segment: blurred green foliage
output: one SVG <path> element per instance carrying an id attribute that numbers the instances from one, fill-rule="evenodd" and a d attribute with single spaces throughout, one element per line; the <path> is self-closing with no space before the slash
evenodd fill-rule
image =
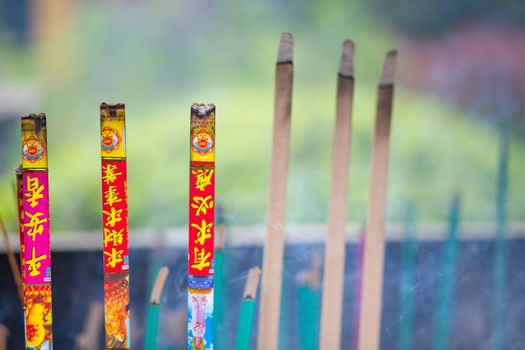
<path id="1" fill-rule="evenodd" d="M 233 224 L 263 223 L 265 219 L 273 106 L 273 81 L 278 40 L 282 31 L 294 32 L 295 39 L 295 77 L 287 219 L 294 223 L 324 222 L 327 212 L 331 143 L 335 106 L 335 87 L 341 42 L 348 37 L 356 42 L 356 85 L 348 214 L 351 221 L 361 222 L 365 219 L 368 193 L 370 154 L 376 99 L 376 87 L 385 51 L 400 44 L 400 35 L 369 13 L 361 2 L 335 1 L 259 1 L 241 2 L 229 0 L 219 2 L 207 1 L 107 2 L 98 0 L 80 2 L 69 28 L 51 44 L 53 55 L 42 61 L 38 57 L 43 47 L 15 48 L 4 43 L 0 52 L 0 75 L 36 84 L 43 95 L 41 110 L 48 114 L 52 229 L 56 232 L 99 228 L 101 219 L 100 204 L 99 103 L 104 102 L 126 102 L 130 224 L 132 228 L 183 225 L 187 221 L 189 109 L 192 102 L 214 102 L 217 106 L 217 201 L 223 205 Z M 444 220 L 452 193 L 461 191 L 464 202 L 464 219 L 492 222 L 495 211 L 498 132 L 439 100 L 398 87 L 396 91 L 389 182 L 389 220 L 403 220 L 403 203 L 410 199 L 418 208 L 419 217 L 425 221 Z M 2 135 L 17 135 L 0 140 L 4 156 L 0 168 L 0 211 L 14 230 L 16 217 L 12 191 L 13 171 L 19 159 L 18 123 L 3 122 Z M 509 193 L 509 219 L 524 219 L 525 198 L 521 186 L 525 173 L 525 163 L 519 158 L 525 151 L 523 141 L 514 139 L 511 146 Z"/>

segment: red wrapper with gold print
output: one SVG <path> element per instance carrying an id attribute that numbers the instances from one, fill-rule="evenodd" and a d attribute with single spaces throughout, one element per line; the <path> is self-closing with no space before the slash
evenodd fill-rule
<path id="1" fill-rule="evenodd" d="M 129 309 L 129 265 L 128 242 L 128 217 L 127 194 L 125 115 L 125 108 L 123 104 L 110 105 L 103 103 L 100 108 L 101 136 L 101 165 L 103 238 L 104 286 L 104 307 L 106 340 L 105 349 L 130 349 L 131 331 Z"/>
<path id="2" fill-rule="evenodd" d="M 189 220 L 188 275 L 202 277 L 213 276 L 214 241 L 215 167 L 215 105 L 193 104 L 191 110 L 190 147 L 190 177 Z"/>
<path id="3" fill-rule="evenodd" d="M 119 161 L 112 161 L 102 160 L 102 187 L 103 197 L 102 201 L 103 221 L 103 233 L 104 267 L 104 272 L 127 272 L 129 269 L 128 246 L 128 230 L 126 168 L 125 162 Z"/>

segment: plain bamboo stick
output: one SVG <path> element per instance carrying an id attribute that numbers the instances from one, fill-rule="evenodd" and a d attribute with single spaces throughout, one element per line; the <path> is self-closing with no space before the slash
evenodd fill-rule
<path id="1" fill-rule="evenodd" d="M 347 205 L 348 177 L 350 158 L 352 105 L 354 80 L 353 69 L 354 43 L 349 40 L 344 40 L 343 45 L 337 87 L 336 113 L 332 154 L 331 185 L 328 216 L 328 228 L 326 244 L 324 270 L 324 287 L 322 299 L 320 350 L 339 349 L 341 341 L 341 329 L 345 264 L 345 234 Z"/>
<path id="2" fill-rule="evenodd" d="M 277 349 L 279 334 L 279 324 L 284 245 L 284 234 L 286 195 L 290 138 L 292 90 L 293 86 L 293 36 L 289 33 L 283 33 L 281 37 L 276 69 L 274 118 L 273 133 L 273 142 L 271 160 L 270 183 L 267 218 L 267 233 L 264 247 L 262 285 L 257 348 L 261 350 L 273 350 Z"/>
<path id="3" fill-rule="evenodd" d="M 379 86 L 379 93 L 372 156 L 372 165 L 365 242 L 362 293 L 361 292 L 362 303 L 360 311 L 359 334 L 358 350 L 379 350 L 384 261 L 384 231 L 386 211 L 387 181 L 391 117 L 394 86 L 394 72 L 397 55 L 397 51 L 391 51 L 387 54 Z"/>

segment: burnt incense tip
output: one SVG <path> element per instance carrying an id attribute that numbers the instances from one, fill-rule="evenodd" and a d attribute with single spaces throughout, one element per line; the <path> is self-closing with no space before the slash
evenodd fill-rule
<path id="1" fill-rule="evenodd" d="M 107 113 L 106 116 L 108 115 L 111 117 L 116 117 L 119 112 L 118 113 L 119 109 L 121 114 L 123 109 L 125 109 L 125 105 L 124 103 L 120 103 L 110 104 L 104 102 L 100 104 L 100 109 L 101 113 L 103 111 Z"/>
<path id="2" fill-rule="evenodd" d="M 393 85 L 394 81 L 395 68 L 398 54 L 397 50 L 391 50 L 387 52 L 384 64 L 380 82 L 380 86 L 388 86 Z"/>
<path id="3" fill-rule="evenodd" d="M 344 77 L 352 78 L 353 76 L 354 55 L 355 51 L 354 43 L 351 40 L 347 39 L 342 43 L 342 51 L 339 72 L 339 74 Z"/>
<path id="4" fill-rule="evenodd" d="M 193 103 L 191 107 L 191 114 L 201 118 L 208 116 L 215 113 L 215 105 L 210 103 L 206 104 L 202 103 Z"/>
<path id="5" fill-rule="evenodd" d="M 277 64 L 290 63 L 292 63 L 293 59 L 293 37 L 291 33 L 282 33 L 280 41 L 277 62 Z"/>
<path id="6" fill-rule="evenodd" d="M 150 303 L 156 305 L 160 305 L 160 300 L 162 293 L 167 277 L 169 273 L 169 269 L 165 266 L 160 269 L 160 270 L 156 278 L 152 291 L 150 301 Z"/>
<path id="7" fill-rule="evenodd" d="M 243 299 L 248 299 L 255 300 L 256 298 L 257 287 L 258 287 L 261 271 L 259 267 L 254 267 L 249 270 L 247 280 L 244 291 L 243 295 Z"/>

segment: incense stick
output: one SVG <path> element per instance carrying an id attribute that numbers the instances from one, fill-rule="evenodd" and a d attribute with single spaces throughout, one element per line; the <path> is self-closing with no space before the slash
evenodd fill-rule
<path id="1" fill-rule="evenodd" d="M 293 80 L 293 36 L 288 33 L 282 33 L 277 61 L 275 81 L 275 95 L 274 118 L 270 178 L 270 183 L 267 218 L 267 228 L 263 260 L 263 272 L 261 290 L 261 304 L 259 316 L 259 325 L 257 346 L 258 350 L 276 350 L 279 337 L 279 324 L 283 262 L 286 195 L 290 138 L 291 108 Z"/>
<path id="2" fill-rule="evenodd" d="M 3 238 L 8 260 L 13 277 L 22 305 L 23 305 L 23 290 L 21 274 L 20 270 L 17 263 L 15 255 L 12 249 L 8 235 L 3 221 L 0 215 L 0 229 L 2 233 Z"/>
<path id="3" fill-rule="evenodd" d="M 52 322 L 51 256 L 50 245 L 49 185 L 48 178 L 48 157 L 46 123 L 46 115 L 42 113 L 37 115 L 31 114 L 21 118 L 22 145 L 23 223 L 24 231 L 23 236 L 24 256 L 23 277 L 26 331 L 26 348 L 32 347 L 37 349 L 53 347 Z"/>
<path id="4" fill-rule="evenodd" d="M 405 238 L 402 247 L 401 272 L 400 295 L 400 321 L 398 343 L 398 349 L 407 350 L 411 350 L 413 346 L 414 308 L 414 291 L 415 277 L 416 249 L 414 229 L 414 207 L 411 203 L 407 203 L 405 211 Z"/>
<path id="5" fill-rule="evenodd" d="M 324 284 L 322 300 L 320 350 L 339 349 L 341 344 L 341 328 L 343 304 L 346 241 L 345 236 L 347 204 L 348 178 L 350 155 L 352 106 L 353 90 L 354 81 L 353 68 L 354 44 L 349 40 L 345 40 L 343 44 L 337 87 L 337 102 L 332 153 L 332 163 L 331 186 L 328 215 L 328 227 L 325 256 L 324 271 Z"/>
<path id="6" fill-rule="evenodd" d="M 459 195 L 455 195 L 451 203 L 448 222 L 449 226 L 449 231 L 443 255 L 443 278 L 441 282 L 440 290 L 438 296 L 439 303 L 436 318 L 434 340 L 434 350 L 442 350 L 450 348 L 449 344 L 452 314 L 453 309 L 454 286 L 457 250 L 458 241 L 457 237 L 459 222 L 460 199 Z"/>
<path id="7" fill-rule="evenodd" d="M 215 200 L 215 106 L 195 103 L 191 106 L 190 129 L 190 163 L 189 204 L 188 287 L 188 349 L 213 349 L 213 302 L 214 246 L 215 212 L 214 206 Z"/>
<path id="8" fill-rule="evenodd" d="M 237 328 L 237 334 L 235 346 L 235 350 L 246 350 L 250 349 L 250 344 L 256 300 L 256 293 L 259 282 L 261 271 L 258 267 L 256 267 L 249 270 L 248 276 L 243 295 L 243 299 L 241 303 L 239 318 L 239 322 Z"/>
<path id="9" fill-rule="evenodd" d="M 84 323 L 84 327 L 81 333 L 76 336 L 75 342 L 77 350 L 97 350 L 99 347 L 99 339 L 100 331 L 103 319 L 103 304 L 99 301 L 95 301 L 90 304 Z"/>
<path id="10" fill-rule="evenodd" d="M 310 270 L 303 271 L 296 277 L 299 284 L 299 327 L 300 335 L 299 337 L 300 349 L 305 350 L 313 350 L 318 349 L 319 339 L 319 327 L 321 300 L 320 290 L 321 286 L 321 258 L 319 250 L 315 250 L 312 255 Z"/>
<path id="11" fill-rule="evenodd" d="M 165 266 L 160 269 L 158 274 L 151 293 L 150 304 L 148 310 L 146 326 L 145 345 L 144 350 L 157 350 L 157 335 L 158 323 L 160 307 L 160 301 L 165 282 L 169 273 L 169 269 Z"/>
<path id="12" fill-rule="evenodd" d="M 217 224 L 217 230 L 215 248 L 215 257 L 214 262 L 215 266 L 214 277 L 214 307 L 215 305 L 214 313 L 214 331 L 215 339 L 214 344 L 217 350 L 222 350 L 226 349 L 225 343 L 226 337 L 218 335 L 220 334 L 224 334 L 224 313 L 225 296 L 224 289 L 225 255 L 224 248 L 226 231 L 224 213 L 221 206 L 216 206 Z"/>
<path id="13" fill-rule="evenodd" d="M 7 350 L 7 338 L 9 335 L 9 331 L 7 327 L 6 327 L 2 324 L 0 324 L 0 350 Z"/>
<path id="14" fill-rule="evenodd" d="M 491 349 L 498 350 L 505 348 L 505 324 L 506 274 L 507 267 L 506 248 L 506 216 L 507 194 L 508 163 L 509 153 L 509 131 L 502 127 L 500 138 L 500 143 L 497 187 L 497 235 L 495 245 L 495 253 L 493 269 L 493 277 L 494 295 L 492 307 L 493 321 L 493 332 L 491 341 Z"/>
<path id="15" fill-rule="evenodd" d="M 390 51 L 386 58 L 379 86 L 379 92 L 372 157 L 372 163 L 368 211 L 367 218 L 363 271 L 362 300 L 359 327 L 359 350 L 379 350 L 380 336 L 380 328 L 384 262 L 384 227 L 386 211 L 387 181 L 391 115 L 394 85 L 394 72 L 397 55 L 397 51 Z"/>
<path id="16" fill-rule="evenodd" d="M 106 338 L 105 343 L 106 349 L 129 349 L 131 341 L 131 328 L 129 310 L 129 287 L 128 220 L 127 189 L 126 158 L 125 104 L 109 105 L 103 102 L 100 107 L 102 204 L 104 285 L 104 309 Z"/>

